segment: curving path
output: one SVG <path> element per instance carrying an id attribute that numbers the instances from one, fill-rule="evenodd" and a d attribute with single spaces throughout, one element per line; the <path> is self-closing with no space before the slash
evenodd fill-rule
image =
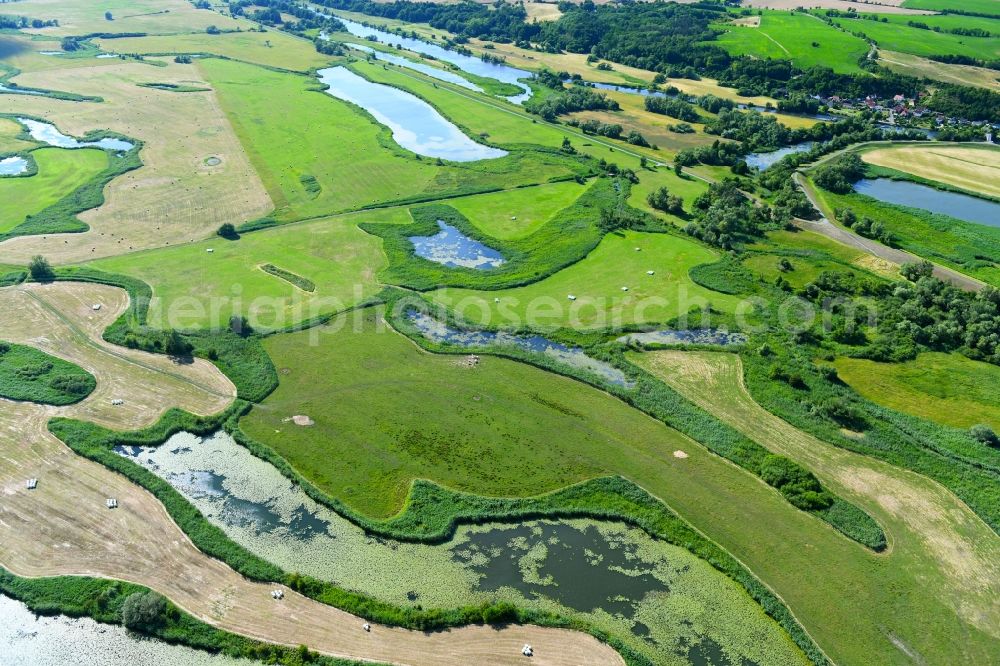
<path id="1" fill-rule="evenodd" d="M 313 650 L 344 658 L 412 666 L 526 663 L 519 649 L 527 642 L 536 649 L 532 664 L 576 666 L 625 663 L 613 649 L 588 635 L 570 631 L 529 626 L 499 628 L 474 626 L 434 634 L 374 625 L 370 634 L 360 629 L 363 620 L 285 589 L 285 598 L 274 602 L 269 593 L 278 585 L 253 583 L 196 549 L 153 496 L 125 478 L 75 454 L 46 430 L 47 419 L 56 416 L 79 418 L 117 429 L 139 428 L 155 422 L 167 407 L 177 406 L 200 415 L 223 410 L 236 394 L 231 382 L 204 360 L 180 366 L 165 357 L 114 347 L 100 339 L 100 333 L 128 305 L 125 291 L 100 285 L 59 283 L 51 285 L 27 285 L 0 290 L 0 328 L 5 339 L 32 345 L 84 367 L 99 379 L 95 393 L 76 405 L 58 408 L 0 399 L 0 564 L 20 576 L 83 575 L 118 579 L 145 585 L 163 594 L 190 613 L 219 628 L 274 643 L 309 646 Z M 103 506 L 108 496 L 119 500 L 119 508 L 112 511 Z M 37 490 L 25 490 L 26 478 L 39 478 Z M 126 400 L 123 406 L 110 405 L 116 396 Z"/>

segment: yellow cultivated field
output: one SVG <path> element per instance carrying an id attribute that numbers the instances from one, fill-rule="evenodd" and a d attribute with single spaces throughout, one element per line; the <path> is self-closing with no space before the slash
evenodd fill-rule
<path id="1" fill-rule="evenodd" d="M 883 50 L 878 50 L 879 63 L 899 73 L 920 78 L 925 77 L 944 82 L 985 88 L 1000 92 L 1000 83 L 997 71 L 982 67 L 942 63 L 910 54 Z"/>
<path id="2" fill-rule="evenodd" d="M 211 24 L 225 30 L 241 27 L 245 30 L 254 25 L 249 21 L 233 19 L 211 10 L 197 10 L 189 0 L 19 0 L 16 11 L 8 12 L 43 19 L 58 19 L 60 26 L 27 31 L 37 34 L 56 35 L 79 35 L 100 32 L 143 32 L 151 34 L 161 34 L 194 30 L 203 31 Z M 113 18 L 112 22 L 105 19 L 105 11 L 111 11 Z"/>
<path id="3" fill-rule="evenodd" d="M 38 145 L 33 142 L 24 140 L 18 137 L 22 134 L 23 128 L 20 124 L 13 120 L 5 118 L 0 118 L 0 153 L 13 152 L 36 147 Z"/>
<path id="4" fill-rule="evenodd" d="M 562 14 L 558 7 L 557 3 L 551 2 L 526 2 L 524 6 L 529 20 L 544 21 L 555 20 L 559 18 Z"/>
<path id="5" fill-rule="evenodd" d="M 871 164 L 891 168 L 931 180 L 937 181 L 970 191 L 977 192 L 1000 198 L 1000 150 L 985 145 L 965 144 L 936 145 L 921 144 L 884 147 L 861 153 L 862 160 Z"/>
<path id="6" fill-rule="evenodd" d="M 87 260 L 137 250 L 199 240 L 211 235 L 223 222 L 239 223 L 266 215 L 274 206 L 220 107 L 214 92 L 177 93 L 137 86 L 138 82 L 170 82 L 209 88 L 196 66 L 170 63 L 160 68 L 132 61 L 104 60 L 103 65 L 86 68 L 24 73 L 16 79 L 20 85 L 51 88 L 104 97 L 104 103 L 72 102 L 26 95 L 3 95 L 5 111 L 27 113 L 49 119 L 64 133 L 78 136 L 94 129 L 110 129 L 146 142 L 139 154 L 145 166 L 117 177 L 105 189 L 106 204 L 78 216 L 92 228 L 83 234 L 19 237 L 3 243 L 4 260 L 23 265 L 35 254 L 43 254 L 56 264 Z"/>
<path id="7" fill-rule="evenodd" d="M 114 348 L 100 340 L 100 331 L 128 305 L 124 292 L 107 286 L 61 283 L 47 286 L 31 285 L 0 290 L 0 331 L 17 341 L 36 346 L 89 369 L 98 379 L 98 389 L 83 402 L 62 409 L 0 400 L 0 495 L 0 565 L 20 576 L 85 575 L 119 579 L 151 587 L 196 617 L 228 631 L 284 645 L 307 645 L 314 650 L 342 658 L 414 665 L 518 664 L 524 661 L 519 649 L 526 643 L 535 646 L 534 664 L 570 665 L 624 664 L 619 655 L 592 637 L 570 631 L 526 626 L 499 629 L 477 626 L 436 633 L 424 633 L 378 626 L 362 631 L 362 619 L 308 599 L 283 587 L 284 598 L 276 602 L 269 593 L 280 585 L 250 582 L 222 563 L 199 552 L 153 496 L 124 477 L 74 454 L 45 429 L 46 420 L 55 416 L 88 419 L 113 428 L 134 428 L 149 425 L 169 406 L 179 406 L 203 415 L 223 408 L 235 394 L 230 382 L 213 366 L 204 362 L 179 366 L 162 356 Z M 38 488 L 29 492 L 23 486 L 26 478 L 38 478 Z M 110 512 L 103 504 L 108 497 L 117 499 L 120 507 Z M 109 396 L 122 395 L 125 405 L 110 406 Z M 93 302 L 103 303 L 100 312 L 91 309 Z"/>

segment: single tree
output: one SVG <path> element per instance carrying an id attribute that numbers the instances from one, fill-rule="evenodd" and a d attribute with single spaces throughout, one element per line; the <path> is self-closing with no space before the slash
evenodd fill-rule
<path id="1" fill-rule="evenodd" d="M 161 621 L 166 611 L 167 607 L 165 598 L 160 595 L 150 591 L 151 592 L 137 592 L 127 597 L 122 605 L 122 620 L 126 627 L 133 629 L 151 628 Z"/>
<path id="2" fill-rule="evenodd" d="M 40 255 L 35 255 L 31 260 L 28 267 L 32 279 L 39 281 L 44 281 L 54 279 L 54 271 L 46 258 Z"/>
<path id="3" fill-rule="evenodd" d="M 219 236 L 229 240 L 236 240 L 240 237 L 235 227 L 232 223 L 224 223 L 218 228 L 217 233 Z"/>
<path id="4" fill-rule="evenodd" d="M 112 21 L 113 17 L 112 12 L 108 11 L 106 11 L 104 15 L 105 19 L 108 21 Z"/>

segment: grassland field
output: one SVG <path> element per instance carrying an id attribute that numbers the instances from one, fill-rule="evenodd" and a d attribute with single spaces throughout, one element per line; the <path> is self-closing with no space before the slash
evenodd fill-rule
<path id="1" fill-rule="evenodd" d="M 385 326 L 370 310 L 361 322 L 269 337 L 264 343 L 282 375 L 281 386 L 240 423 L 245 432 L 285 456 L 297 470 L 327 492 L 368 515 L 389 516 L 400 509 L 411 478 L 424 477 L 479 494 L 535 492 L 599 474 L 618 473 L 642 485 L 742 560 L 777 590 L 836 661 L 873 659 L 902 664 L 907 658 L 898 645 L 932 660 L 961 653 L 972 660 L 990 653 L 991 638 L 950 611 L 938 583 L 928 587 L 925 575 L 941 581 L 934 562 L 924 559 L 914 569 L 893 566 L 784 502 L 773 490 L 677 433 L 622 407 L 612 398 L 572 381 L 515 362 L 485 357 L 473 368 L 453 356 L 429 355 Z M 294 414 L 308 414 L 317 424 L 306 429 L 282 420 Z M 484 454 L 498 443 L 489 432 L 504 433 L 503 456 Z M 399 411 L 398 405 L 411 397 L 414 408 Z M 884 589 L 906 589 L 906 595 L 885 595 Z M 840 641 L 844 631 L 851 631 L 852 641 Z M 672 450 L 684 450 L 686 458 L 671 456 Z M 560 437 L 545 435 L 553 429 L 560 431 Z M 595 414 L 615 416 L 593 420 Z"/>
<path id="2" fill-rule="evenodd" d="M 254 25 L 248 21 L 238 20 L 224 16 L 215 11 L 196 9 L 193 4 L 184 0 L 95 0 L 91 2 L 63 2 L 59 0 L 19 0 L 16 13 L 44 19 L 58 18 L 60 26 L 30 30 L 32 34 L 58 36 L 87 34 L 99 32 L 143 32 L 151 34 L 165 34 L 192 31 L 202 32 L 212 24 L 223 30 L 246 29 Z M 111 11 L 113 18 L 112 22 L 105 19 L 105 11 Z"/>
<path id="3" fill-rule="evenodd" d="M 0 118 L 0 153 L 10 153 L 28 150 L 38 147 L 38 144 L 33 141 L 22 138 L 24 131 L 23 125 L 11 118 Z"/>
<path id="4" fill-rule="evenodd" d="M 150 306 L 149 323 L 156 328 L 209 329 L 226 325 L 233 314 L 246 315 L 252 327 L 260 331 L 286 327 L 316 316 L 339 311 L 373 296 L 380 288 L 375 276 L 387 263 L 380 240 L 361 231 L 357 222 L 409 223 L 408 210 L 396 208 L 373 211 L 262 230 L 231 241 L 218 237 L 200 242 L 106 259 L 90 264 L 96 269 L 139 277 L 153 288 L 153 299 Z M 317 285 L 315 292 L 306 292 L 260 269 L 267 262 L 308 279 Z"/>
<path id="5" fill-rule="evenodd" d="M 561 210 L 573 204 L 587 187 L 572 181 L 506 190 L 501 192 L 449 199 L 448 204 L 467 217 L 471 223 L 486 235 L 501 239 L 520 239 L 530 235 L 541 227 Z"/>
<path id="6" fill-rule="evenodd" d="M 522 287 L 493 291 L 478 291 L 463 289 L 444 289 L 428 295 L 431 300 L 474 322 L 509 328 L 527 325 L 540 328 L 569 326 L 580 329 L 593 329 L 616 325 L 665 323 L 690 310 L 708 304 L 723 312 L 734 312 L 741 299 L 709 290 L 694 283 L 687 274 L 693 266 L 714 261 L 718 254 L 680 235 L 643 233 L 627 231 L 606 236 L 594 251 L 577 263 L 545 279 Z"/>
<path id="7" fill-rule="evenodd" d="M 33 176 L 0 179 L 0 201 L 5 202 L 0 208 L 0 234 L 9 232 L 24 222 L 27 217 L 38 213 L 66 197 L 101 173 L 109 164 L 107 152 L 97 149 L 64 149 L 51 147 L 34 150 L 31 154 L 37 165 L 39 171 Z"/>
<path id="8" fill-rule="evenodd" d="M 167 58 L 163 68 L 135 61 L 89 59 L 92 67 L 24 72 L 15 79 L 22 85 L 72 91 L 100 96 L 105 102 L 70 102 L 29 95 L 3 95 L 6 111 L 44 118 L 68 135 L 81 136 L 94 129 L 107 129 L 145 141 L 139 155 L 144 166 L 113 179 L 104 189 L 105 203 L 78 216 L 91 230 L 68 238 L 58 236 L 17 238 L 4 243 L 4 258 L 12 263 L 26 264 L 34 254 L 43 254 L 56 264 L 81 261 L 138 250 L 200 240 L 213 234 L 220 224 L 260 218 L 274 207 L 226 118 L 214 92 L 179 94 L 137 86 L 141 82 L 183 82 L 208 87 L 196 64 L 178 64 Z M 206 163 L 213 156 L 217 164 Z"/>
<path id="9" fill-rule="evenodd" d="M 995 38 L 972 37 L 920 29 L 901 24 L 857 19 L 843 19 L 835 18 L 833 22 L 848 31 L 859 31 L 877 43 L 880 48 L 926 57 L 949 54 L 966 56 L 987 61 L 996 60 L 1000 55 L 1000 46 Z"/>
<path id="10" fill-rule="evenodd" d="M 855 73 L 860 71 L 858 62 L 870 49 L 864 40 L 830 26 L 807 13 L 793 13 L 778 11 L 762 11 L 759 27 L 734 25 L 730 23 L 715 24 L 726 32 L 710 43 L 718 45 L 733 54 L 752 54 L 759 58 L 790 59 L 798 68 L 807 69 L 816 66 L 830 67 L 837 73 Z"/>
<path id="11" fill-rule="evenodd" d="M 945 144 L 941 145 L 904 145 L 880 147 L 860 152 L 862 159 L 867 163 L 900 171 L 925 179 L 942 183 L 970 192 L 1000 198 L 1000 150 L 987 145 L 963 144 Z"/>
<path id="12" fill-rule="evenodd" d="M 927 352 L 919 355 L 916 359 L 900 363 L 880 363 L 863 359 L 839 358 L 834 362 L 839 376 L 859 394 L 874 402 L 896 410 L 945 425 L 960 428 L 966 428 L 982 423 L 1000 431 L 1000 369 L 993 365 L 969 359 L 958 354 Z"/>
<path id="13" fill-rule="evenodd" d="M 629 359 L 655 374 L 698 405 L 767 448 L 792 458 L 815 472 L 823 482 L 869 511 L 885 529 L 891 547 L 880 567 L 905 570 L 922 579 L 933 595 L 953 606 L 964 624 L 996 637 L 997 633 L 985 618 L 1000 616 L 1000 605 L 996 601 L 997 584 L 996 573 L 1000 568 L 997 552 L 1000 538 L 953 494 L 927 478 L 826 443 L 798 429 L 759 406 L 744 385 L 741 359 L 736 353 L 663 351 L 643 354 L 629 353 Z M 901 645 L 914 646 L 898 635 Z"/>
<path id="14" fill-rule="evenodd" d="M 910 54 L 886 50 L 879 50 L 879 63 L 891 70 L 903 74 L 920 78 L 926 78 L 943 82 L 982 88 L 996 91 L 1000 89 L 1000 81 L 998 81 L 994 70 L 982 67 L 941 63 Z"/>
<path id="15" fill-rule="evenodd" d="M 902 6 L 913 9 L 933 10 L 940 11 L 948 9 L 957 9 L 966 11 L 986 14 L 1000 16 L 1000 4 L 995 0 L 903 0 Z"/>

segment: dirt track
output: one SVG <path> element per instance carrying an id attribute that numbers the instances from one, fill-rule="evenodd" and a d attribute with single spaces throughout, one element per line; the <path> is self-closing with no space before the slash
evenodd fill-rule
<path id="1" fill-rule="evenodd" d="M 30 285 L 0 290 L 0 328 L 5 339 L 31 344 L 87 368 L 99 379 L 96 392 L 76 406 L 57 408 L 0 400 L 0 564 L 21 576 L 84 575 L 114 578 L 143 584 L 165 595 L 187 611 L 220 628 L 272 642 L 290 645 L 305 644 L 317 651 L 346 658 L 414 665 L 520 664 L 528 661 L 519 652 L 525 642 L 536 648 L 531 664 L 623 664 L 622 658 L 609 647 L 582 633 L 529 626 L 503 628 L 470 627 L 430 634 L 373 625 L 371 634 L 361 630 L 362 619 L 310 600 L 286 589 L 283 601 L 273 601 L 269 592 L 277 586 L 248 582 L 222 563 L 198 552 L 151 494 L 101 466 L 75 455 L 47 431 L 45 424 L 53 415 L 81 418 L 117 428 L 137 428 L 155 421 L 165 408 L 174 405 L 202 414 L 218 411 L 233 398 L 232 384 L 208 362 L 179 366 L 165 357 L 111 347 L 99 339 L 99 332 L 127 306 L 123 291 L 105 286 L 60 283 L 46 286 Z M 112 512 L 103 506 L 107 497 L 118 498 L 120 507 Z M 39 478 L 37 490 L 25 490 L 26 478 Z M 127 402 L 118 408 L 109 403 L 118 395 Z"/>

